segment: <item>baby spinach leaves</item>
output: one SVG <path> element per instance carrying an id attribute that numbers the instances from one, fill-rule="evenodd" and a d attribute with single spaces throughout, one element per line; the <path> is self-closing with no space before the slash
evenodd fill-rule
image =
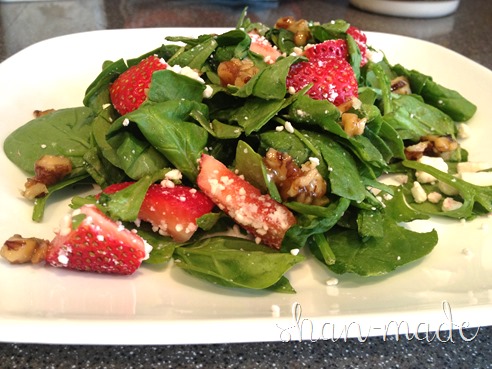
<path id="1" fill-rule="evenodd" d="M 283 284 L 283 289 L 276 288 L 277 292 L 295 292 L 283 276 L 288 270 L 298 263 L 304 260 L 304 256 L 295 256 L 289 253 L 280 253 L 267 247 L 246 239 L 227 237 L 213 237 L 201 240 L 189 246 L 177 247 L 174 252 L 175 264 L 189 273 L 219 285 L 230 287 L 236 287 L 254 289 L 267 289 L 276 286 L 279 282 Z"/>
<path id="2" fill-rule="evenodd" d="M 400 266 L 417 260 L 431 252 L 438 240 L 437 232 L 433 230 L 426 232 L 416 232 L 401 224 L 420 218 L 426 218 L 405 204 L 405 199 L 401 190 L 397 190 L 391 200 L 385 201 L 385 206 L 379 209 L 360 210 L 357 214 L 347 213 L 353 218 L 349 222 L 354 227 L 335 226 L 325 233 L 326 241 L 334 255 L 334 260 L 327 262 L 320 247 L 312 240 L 309 245 L 311 250 L 318 259 L 326 264 L 328 268 L 338 274 L 349 273 L 354 273 L 364 276 L 375 276 L 385 274 Z"/>
<path id="3" fill-rule="evenodd" d="M 194 101 L 184 100 L 172 100 L 164 102 L 144 104 L 138 109 L 120 118 L 112 124 L 108 138 L 125 131 L 125 124 L 129 121 L 136 125 L 147 141 L 189 179 L 193 181 L 198 173 L 197 162 L 207 143 L 208 137 L 207 131 L 193 121 L 191 113 L 195 110 L 200 111 L 207 116 L 207 107 Z"/>
<path id="4" fill-rule="evenodd" d="M 33 120 L 18 128 L 8 136 L 4 142 L 4 151 L 8 158 L 21 169 L 30 174 L 34 173 L 35 162 L 43 155 L 56 155 L 68 157 L 72 161 L 73 170 L 70 176 L 78 176 L 85 173 L 84 161 L 83 156 L 91 146 L 91 134 L 92 128 L 91 124 L 96 115 L 92 109 L 84 107 L 57 110 Z"/>
<path id="5" fill-rule="evenodd" d="M 330 102 L 312 100 L 303 90 L 291 95 L 286 91 L 286 78 L 292 65 L 305 59 L 290 54 L 295 46 L 293 33 L 285 29 L 272 29 L 246 19 L 244 12 L 237 28 L 219 35 L 166 38 L 181 44 L 164 45 L 134 59 L 105 62 L 101 72 L 87 88 L 82 107 L 60 110 L 32 121 L 13 132 L 3 144 L 8 158 L 26 172 L 32 174 L 35 162 L 43 154 L 68 156 L 74 165 L 74 172 L 62 182 L 49 188 L 50 193 L 70 185 L 90 180 L 101 186 L 132 179 L 134 184 L 115 194 L 100 196 L 98 206 L 113 218 L 126 222 L 134 222 L 149 185 L 162 179 L 167 169 L 176 168 L 182 173 L 187 184 L 195 187 L 199 157 L 206 151 L 237 170 L 264 193 L 281 202 L 280 194 L 263 161 L 263 155 L 271 148 L 290 155 L 298 167 L 310 160 L 327 183 L 327 205 L 317 205 L 288 201 L 284 204 L 296 215 L 297 223 L 287 231 L 280 251 L 268 248 L 243 237 L 209 236 L 230 227 L 233 221 L 221 211 L 207 214 L 196 221 L 200 229 L 189 242 L 182 244 L 152 232 L 148 225 L 139 228 L 139 233 L 154 249 L 147 263 L 160 264 L 175 258 L 176 265 L 192 275 L 222 286 L 285 292 L 296 292 L 284 274 L 305 258 L 292 251 L 307 246 L 318 260 L 335 273 L 354 273 L 365 276 L 380 275 L 427 255 L 438 242 L 435 230 L 418 234 L 404 224 L 434 214 L 466 219 L 492 210 L 492 189 L 472 185 L 419 163 L 404 160 L 404 140 L 415 142 L 427 134 L 456 135 L 455 121 L 465 121 L 474 114 L 476 107 L 457 93 L 434 82 L 431 77 L 390 64 L 385 60 L 360 67 L 360 50 L 353 38 L 346 33 L 349 24 L 342 20 L 321 24 L 310 23 L 311 41 L 316 42 L 340 38 L 346 39 L 350 60 L 359 81 L 360 106 L 349 109 L 366 123 L 363 135 L 350 136 L 341 125 L 341 111 Z M 200 72 L 203 80 L 193 79 L 169 69 L 154 72 L 146 102 L 129 114 L 120 117 L 110 104 L 109 86 L 119 74 L 152 53 L 164 58 L 171 66 L 188 67 Z M 407 188 L 397 190 L 376 181 L 381 174 L 395 169 L 424 170 L 459 191 L 464 206 L 445 214 L 438 210 L 412 203 Z M 222 85 L 217 70 L 219 62 L 248 57 L 259 71 L 240 87 Z M 255 29 L 272 41 L 286 54 L 271 65 L 249 50 L 251 39 L 247 32 Z M 397 95 L 391 91 L 391 80 L 399 74 L 410 79 L 413 94 Z M 33 218 L 39 222 L 48 197 L 35 202 Z M 376 188 L 392 196 L 390 200 L 380 200 L 369 189 Z M 97 201 L 92 197 L 74 199 L 73 205 Z M 204 97 L 206 89 L 213 92 Z"/>

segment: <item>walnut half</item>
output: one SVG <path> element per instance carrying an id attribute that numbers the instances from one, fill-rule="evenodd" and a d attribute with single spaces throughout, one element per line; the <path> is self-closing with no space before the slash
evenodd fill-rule
<path id="1" fill-rule="evenodd" d="M 0 250 L 0 255 L 8 261 L 14 264 L 31 263 L 35 264 L 39 263 L 45 259 L 46 253 L 49 243 L 49 241 L 33 237 L 29 238 L 23 238 L 20 234 L 15 234 L 6 241 Z"/>
<path id="2" fill-rule="evenodd" d="M 326 195 L 328 185 L 316 168 L 316 164 L 310 160 L 299 167 L 288 153 L 282 153 L 272 148 L 267 151 L 264 162 L 270 176 L 279 189 L 280 195 L 283 200 L 294 199 L 299 202 L 307 204 L 320 205 L 324 205 L 329 201 Z"/>
<path id="3" fill-rule="evenodd" d="M 23 192 L 23 196 L 31 200 L 37 197 L 46 195 L 48 192 L 47 186 L 53 185 L 61 180 L 72 171 L 72 164 L 69 158 L 63 156 L 43 155 L 35 164 L 35 177 L 28 179 L 25 184 L 25 191 Z"/>
<path id="4" fill-rule="evenodd" d="M 237 87 L 241 87 L 247 83 L 254 75 L 258 73 L 259 70 L 250 59 L 245 59 L 241 60 L 236 58 L 230 59 L 232 60 L 222 62 L 219 64 L 217 72 L 221 82 L 222 86 L 233 85 Z"/>

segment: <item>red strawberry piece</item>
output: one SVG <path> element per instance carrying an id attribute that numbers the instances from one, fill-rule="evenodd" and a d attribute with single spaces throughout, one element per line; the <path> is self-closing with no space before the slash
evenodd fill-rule
<path id="1" fill-rule="evenodd" d="M 268 195 L 262 195 L 258 189 L 226 167 L 223 163 L 208 155 L 202 155 L 200 162 L 200 171 L 197 179 L 197 183 L 201 190 L 207 195 L 226 213 L 245 229 L 255 237 L 257 241 L 276 249 L 280 248 L 286 231 L 297 222 L 288 208 L 274 200 Z"/>
<path id="2" fill-rule="evenodd" d="M 310 60 L 325 60 L 332 57 L 341 58 L 348 60 L 348 50 L 346 41 L 342 39 L 333 39 L 331 40 L 327 40 L 323 42 L 306 48 L 303 54 Z M 359 48 L 361 53 L 361 58 L 360 67 L 364 66 L 367 62 L 367 38 L 365 34 L 357 28 L 351 25 L 347 30 L 347 34 L 349 34 L 353 37 Z"/>
<path id="3" fill-rule="evenodd" d="M 139 219 L 151 223 L 155 230 L 164 235 L 168 235 L 178 242 L 184 242 L 188 241 L 197 229 L 196 219 L 205 214 L 209 213 L 215 205 L 205 194 L 193 188 L 185 186 L 181 186 L 167 187 L 160 184 L 154 184 L 149 187 L 141 207 L 138 214 Z M 103 192 L 109 194 L 116 192 L 130 185 L 133 182 L 126 182 L 113 185 L 107 187 Z"/>
<path id="4" fill-rule="evenodd" d="M 93 205 L 85 205 L 64 219 L 64 223 L 49 246 L 46 257 L 46 262 L 53 266 L 92 272 L 128 275 L 134 273 L 148 255 L 151 248 L 144 240 L 135 233 L 123 227 L 120 222 L 115 222 L 108 218 Z M 72 226 L 72 219 L 77 213 L 86 216 L 74 230 Z"/>
<path id="5" fill-rule="evenodd" d="M 264 57 L 264 61 L 270 64 L 274 63 L 281 54 L 279 50 L 274 46 L 270 43 L 268 39 L 254 32 L 250 32 L 249 35 L 251 39 L 250 50 L 251 51 L 260 55 Z"/>
<path id="6" fill-rule="evenodd" d="M 167 64 L 161 59 L 154 54 L 142 60 L 140 63 L 129 68 L 116 79 L 110 87 L 110 98 L 116 110 L 122 115 L 126 114 L 138 108 L 147 98 L 147 91 L 150 85 L 153 72 L 167 68 Z"/>
<path id="7" fill-rule="evenodd" d="M 328 40 L 323 42 L 306 48 L 304 54 L 310 61 L 320 60 L 324 60 L 335 57 L 336 58 L 347 59 L 348 56 L 347 45 L 346 41 L 342 39 L 334 39 L 332 40 Z"/>
<path id="8" fill-rule="evenodd" d="M 347 33 L 351 35 L 354 39 L 359 47 L 361 54 L 361 61 L 360 65 L 361 67 L 365 65 L 368 61 L 367 56 L 367 36 L 359 29 L 353 26 L 351 26 L 347 29 Z"/>
<path id="9" fill-rule="evenodd" d="M 297 63 L 291 66 L 286 82 L 287 89 L 292 89 L 296 92 L 302 89 L 308 85 L 313 84 L 308 93 L 311 98 L 318 100 L 328 100 L 338 106 L 354 97 L 358 97 L 358 84 L 353 70 L 349 63 L 344 59 L 332 58 L 327 58 L 326 60 L 310 61 Z"/>

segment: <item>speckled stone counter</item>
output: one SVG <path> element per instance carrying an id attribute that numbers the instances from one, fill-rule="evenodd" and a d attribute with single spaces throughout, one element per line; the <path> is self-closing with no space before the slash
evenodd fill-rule
<path id="1" fill-rule="evenodd" d="M 254 368 L 488 368 L 492 368 L 492 327 L 482 327 L 473 341 L 465 342 L 456 333 L 453 340 L 414 340 L 374 337 L 361 342 L 356 339 L 333 341 L 318 341 L 205 345 L 121 346 L 77 346 L 0 343 L 0 368 Z M 118 0 L 64 0 L 66 1 L 0 2 L 0 61 L 36 42 L 60 35 L 93 30 L 144 27 L 185 27 L 234 26 L 244 4 L 239 1 L 210 1 Z M 347 0 L 251 2 L 248 15 L 253 19 L 271 24 L 281 16 L 291 15 L 297 18 L 324 20 L 343 18 L 365 30 L 400 34 L 434 42 L 464 55 L 492 70 L 492 44 L 490 37 L 492 14 L 489 0 L 463 0 L 456 14 L 442 18 L 426 19 L 394 18 L 364 12 L 350 6 Z"/>

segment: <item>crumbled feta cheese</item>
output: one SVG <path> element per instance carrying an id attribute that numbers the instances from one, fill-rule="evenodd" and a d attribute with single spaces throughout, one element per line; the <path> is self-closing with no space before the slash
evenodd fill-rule
<path id="1" fill-rule="evenodd" d="M 171 180 L 181 180 L 182 178 L 182 173 L 177 169 L 173 169 L 171 170 L 165 174 L 165 178 Z"/>
<path id="2" fill-rule="evenodd" d="M 470 137 L 470 127 L 465 123 L 461 123 L 459 124 L 458 125 L 458 138 L 465 139 Z"/>
<path id="3" fill-rule="evenodd" d="M 145 255 L 143 259 L 141 260 L 147 260 L 150 256 L 150 254 L 153 248 L 147 241 L 143 240 L 144 242 Z"/>
<path id="4" fill-rule="evenodd" d="M 127 126 L 131 123 L 130 122 L 128 118 L 125 118 L 122 123 L 122 125 L 126 127 Z"/>
<path id="5" fill-rule="evenodd" d="M 320 163 L 319 158 L 315 157 L 309 157 L 309 160 L 314 167 L 320 166 L 319 165 Z"/>
<path id="6" fill-rule="evenodd" d="M 437 185 L 438 185 L 439 190 L 444 194 L 448 196 L 454 196 L 459 194 L 459 191 L 453 186 L 448 184 L 441 181 L 438 181 Z"/>
<path id="7" fill-rule="evenodd" d="M 61 253 L 60 255 L 59 253 L 57 260 L 58 258 L 58 262 L 59 262 L 63 265 L 67 265 L 69 261 L 69 259 L 65 253 Z"/>
<path id="8" fill-rule="evenodd" d="M 290 253 L 294 256 L 298 255 L 300 250 L 297 248 L 290 250 Z"/>
<path id="9" fill-rule="evenodd" d="M 205 90 L 203 92 L 203 98 L 207 99 L 211 98 L 213 93 L 213 89 L 210 85 L 206 85 Z"/>
<path id="10" fill-rule="evenodd" d="M 294 128 L 291 123 L 291 122 L 286 121 L 285 124 L 285 130 L 290 133 L 293 133 L 294 132 Z"/>
<path id="11" fill-rule="evenodd" d="M 427 196 L 427 200 L 432 203 L 437 204 L 442 198 L 442 194 L 438 193 L 440 192 L 432 191 L 434 192 L 430 192 Z"/>
<path id="12" fill-rule="evenodd" d="M 162 187 L 169 188 L 173 188 L 175 187 L 175 183 L 172 181 L 168 179 L 163 179 L 160 183 Z"/>
<path id="13" fill-rule="evenodd" d="M 416 181 L 414 181 L 411 190 L 412 195 L 416 203 L 422 203 L 426 201 L 427 199 L 427 195 L 425 191 L 422 187 L 420 183 Z"/>
<path id="14" fill-rule="evenodd" d="M 425 155 L 416 161 L 418 162 L 432 167 L 446 173 L 448 172 L 448 166 L 446 162 L 440 157 L 430 157 Z M 416 177 L 418 182 L 423 183 L 431 183 L 436 181 L 435 177 L 425 172 L 421 171 L 416 171 Z"/>
<path id="15" fill-rule="evenodd" d="M 444 212 L 456 210 L 460 208 L 460 207 L 464 204 L 458 201 L 457 201 L 450 197 L 448 197 L 443 200 L 442 209 Z"/>
<path id="16" fill-rule="evenodd" d="M 205 83 L 205 82 L 196 71 L 189 67 L 188 66 L 182 67 L 178 65 L 174 65 L 172 66 L 168 66 L 167 69 L 172 71 L 178 74 L 188 77 L 197 81 L 203 84 Z"/>
<path id="17" fill-rule="evenodd" d="M 368 49 L 367 52 L 367 58 L 372 61 L 372 62 L 377 63 L 383 60 L 384 58 L 384 53 L 378 50 L 372 50 Z"/>

